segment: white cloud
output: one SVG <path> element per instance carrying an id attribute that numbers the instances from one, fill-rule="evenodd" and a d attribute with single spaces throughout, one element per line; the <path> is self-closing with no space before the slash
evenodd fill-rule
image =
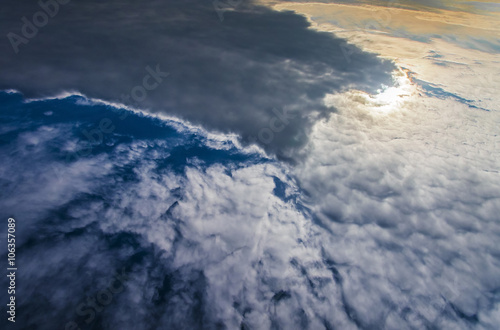
<path id="1" fill-rule="evenodd" d="M 356 90 L 329 96 L 324 101 L 340 110 L 329 119 L 315 125 L 302 162 L 295 171 L 301 185 L 309 194 L 321 224 L 330 231 L 321 234 L 322 245 L 327 257 L 335 261 L 344 280 L 343 288 L 347 303 L 351 306 L 363 326 L 383 326 L 394 328 L 401 318 L 411 327 L 424 327 L 432 324 L 442 327 L 467 328 L 467 322 L 457 314 L 473 318 L 492 313 L 492 305 L 500 299 L 494 293 L 500 284 L 500 270 L 498 241 L 500 229 L 497 219 L 500 211 L 500 178 L 496 169 L 500 156 L 495 146 L 500 118 L 497 111 L 487 112 L 472 108 L 452 98 L 440 99 L 424 95 L 420 87 L 400 73 L 396 75 L 395 87 L 372 96 Z"/>

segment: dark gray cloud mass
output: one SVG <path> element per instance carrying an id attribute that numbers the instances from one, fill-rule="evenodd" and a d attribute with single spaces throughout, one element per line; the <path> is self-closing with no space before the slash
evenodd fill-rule
<path id="1" fill-rule="evenodd" d="M 285 156 L 307 142 L 307 133 L 315 119 L 323 117 L 334 110 L 322 104 L 325 94 L 353 87 L 370 91 L 390 82 L 393 65 L 370 54 L 355 50 L 342 39 L 310 29 L 305 18 L 290 12 L 279 12 L 247 2 L 236 3 L 217 12 L 211 1 L 75 1 L 59 5 L 58 12 L 39 28 L 37 35 L 18 45 L 20 51 L 16 54 L 7 35 L 12 32 L 22 37 L 23 17 L 33 23 L 33 15 L 42 10 L 36 1 L 9 1 L 3 1 L 0 16 L 0 31 L 2 35 L 0 46 L 0 88 L 16 88 L 29 97 L 52 95 L 64 91 L 79 91 L 91 97 L 120 102 L 177 116 L 216 131 L 239 133 L 245 141 L 257 141 L 269 151 Z M 142 86 L 148 67 L 170 73 L 157 87 L 147 92 L 147 97 L 139 102 L 124 99 L 121 95 L 130 95 L 135 86 Z M 282 121 L 279 114 L 289 110 L 289 120 Z M 220 22 L 218 14 L 223 14 L 224 21 Z M 349 58 L 344 57 L 348 48 Z"/>

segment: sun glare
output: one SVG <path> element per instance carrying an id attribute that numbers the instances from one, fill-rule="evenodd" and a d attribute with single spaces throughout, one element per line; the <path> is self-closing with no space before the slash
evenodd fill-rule
<path id="1" fill-rule="evenodd" d="M 359 90 L 350 90 L 343 93 L 327 95 L 324 100 L 326 105 L 335 107 L 340 111 L 350 111 L 357 109 L 373 114 L 387 114 L 402 110 L 404 108 L 403 104 L 409 100 L 413 96 L 417 93 L 417 87 L 412 81 L 408 74 L 408 70 L 400 68 L 393 73 L 393 86 L 382 85 L 377 94 L 373 95 Z"/>

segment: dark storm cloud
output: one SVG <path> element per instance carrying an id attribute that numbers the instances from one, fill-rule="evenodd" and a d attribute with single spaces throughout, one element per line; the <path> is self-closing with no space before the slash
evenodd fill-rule
<path id="1" fill-rule="evenodd" d="M 0 46 L 0 88 L 15 88 L 30 96 L 45 96 L 68 90 L 79 91 L 91 97 L 121 102 L 177 116 L 216 131 L 239 133 L 245 141 L 257 141 L 269 151 L 284 155 L 307 142 L 307 133 L 315 119 L 325 116 L 333 110 L 325 107 L 322 100 L 325 94 L 351 87 L 370 91 L 390 82 L 391 63 L 381 61 L 371 54 L 349 51 L 349 60 L 345 59 L 346 45 L 344 40 L 312 30 L 304 17 L 288 12 L 278 12 L 246 2 L 238 4 L 235 10 L 225 11 L 222 23 L 211 1 L 146 1 L 142 2 L 106 1 L 74 1 L 59 6 L 58 13 L 48 19 L 48 24 L 39 28 L 37 35 L 32 38 L 26 38 L 16 54 L 7 35 L 10 31 L 22 37 L 22 17 L 33 23 L 33 15 L 42 9 L 36 1 L 7 1 L 2 4 L 0 31 L 3 37 Z M 157 88 L 148 92 L 147 97 L 139 103 L 126 102 L 121 95 L 129 95 L 133 87 L 142 85 L 147 66 L 170 74 Z"/>

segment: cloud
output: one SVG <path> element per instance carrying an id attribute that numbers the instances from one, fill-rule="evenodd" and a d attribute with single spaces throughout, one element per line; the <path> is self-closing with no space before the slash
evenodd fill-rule
<path id="1" fill-rule="evenodd" d="M 374 96 L 355 90 L 326 97 L 325 101 L 338 109 L 338 113 L 314 126 L 302 163 L 295 168 L 294 174 L 307 194 L 317 222 L 327 230 L 321 237 L 325 258 L 335 264 L 343 283 L 342 288 L 347 304 L 361 327 L 399 328 L 401 323 L 417 328 L 429 326 L 467 328 L 470 323 L 493 315 L 498 298 L 494 293 L 500 284 L 497 241 L 499 230 L 497 220 L 500 182 L 497 173 L 498 152 L 491 147 L 496 135 L 494 126 L 476 124 L 500 121 L 497 111 L 487 112 L 475 109 L 453 98 L 437 98 L 423 94 L 422 89 L 402 72 L 396 77 L 395 86 Z M 486 322 L 481 325 L 487 328 L 490 323 Z"/>
<path id="2" fill-rule="evenodd" d="M 285 156 L 305 144 L 309 129 L 314 121 L 335 111 L 324 106 L 322 99 L 328 93 L 342 90 L 350 86 L 371 91 L 382 83 L 389 83 L 392 64 L 368 53 L 358 52 L 347 62 L 343 52 L 344 40 L 310 29 L 304 17 L 288 12 L 279 12 L 245 2 L 225 14 L 221 23 L 210 1 L 151 1 L 147 3 L 112 1 L 103 5 L 90 0 L 71 2 L 59 8 L 59 12 L 25 45 L 20 45 L 18 54 L 14 53 L 8 39 L 4 38 L 0 48 L 4 55 L 0 61 L 1 70 L 0 87 L 18 89 L 29 97 L 48 96 L 65 91 L 78 91 L 90 97 L 120 102 L 156 112 L 177 116 L 214 131 L 238 133 L 244 141 L 258 143 L 269 151 Z M 21 33 L 21 16 L 29 17 L 41 9 L 37 5 L 8 0 L 4 5 L 5 9 L 0 29 L 4 35 L 11 31 Z M 133 88 L 143 82 L 146 66 L 170 73 L 157 88 L 148 92 L 143 102 L 133 102 L 122 99 L 122 95 L 130 95 Z M 258 137 L 261 129 L 269 128 L 275 117 L 273 110 L 293 112 L 297 115 L 270 139 Z"/>
<path id="3" fill-rule="evenodd" d="M 333 32 L 354 32 L 358 38 L 363 36 L 376 46 L 381 46 L 378 36 L 389 36 L 398 38 L 403 45 L 407 42 L 403 39 L 409 39 L 426 43 L 440 39 L 464 48 L 473 49 L 495 54 L 500 51 L 498 21 L 498 14 L 484 11 L 476 11 L 471 9 L 470 5 L 460 8 L 453 8 L 456 2 L 447 3 L 452 6 L 439 6 L 440 2 L 431 1 L 430 6 L 420 0 L 417 4 L 413 1 L 394 2 L 388 1 L 358 1 L 342 3 L 325 1 L 325 3 L 296 1 L 263 1 L 273 8 L 279 10 L 289 10 L 306 15 L 313 25 L 334 26 Z M 414 6 L 407 5 L 412 2 Z"/>
<path id="4" fill-rule="evenodd" d="M 473 18 L 463 13 L 457 19 L 456 14 L 446 16 L 449 24 L 432 32 L 432 38 L 419 39 L 420 33 L 413 31 L 403 35 L 394 35 L 391 31 L 398 31 L 398 26 L 408 24 L 408 20 L 399 14 L 399 9 L 347 5 L 325 4 L 284 4 L 273 6 L 278 10 L 292 9 L 307 16 L 314 28 L 320 31 L 329 32 L 346 39 L 353 45 L 381 57 L 395 61 L 397 66 L 409 71 L 413 80 L 425 88 L 424 93 L 438 97 L 452 97 L 467 103 L 471 106 L 484 110 L 497 111 L 500 100 L 495 91 L 500 84 L 498 77 L 498 51 L 474 46 L 481 38 L 469 27 L 464 26 L 462 30 L 450 27 L 453 23 L 460 25 L 461 19 L 472 23 L 477 19 L 482 19 L 484 28 L 489 38 L 495 35 L 488 26 L 497 20 L 472 14 Z M 434 19 L 436 14 L 418 12 L 421 20 Z M 358 48 L 346 48 L 346 54 L 356 53 Z M 428 30 L 429 24 L 416 24 Z M 464 36 L 470 40 L 464 43 L 459 41 Z"/>
<path id="5" fill-rule="evenodd" d="M 478 127 L 475 122 L 498 122 L 498 113 L 474 110 L 452 98 L 435 98 L 424 93 L 403 70 L 395 74 L 395 84 L 374 96 L 355 89 L 325 97 L 324 102 L 340 111 L 315 125 L 300 161 L 294 168 L 264 156 L 255 149 L 243 149 L 233 142 L 235 137 L 200 133 L 199 128 L 132 112 L 128 121 L 106 104 L 91 102 L 80 97 L 24 102 L 15 94 L 6 96 L 2 121 L 8 118 L 12 128 L 4 132 L 2 181 L 14 180 L 9 199 L 2 199 L 2 210 L 15 210 L 15 217 L 22 219 L 19 262 L 25 265 L 22 281 L 32 283 L 20 288 L 19 297 L 35 297 L 18 302 L 20 307 L 35 316 L 21 320 L 27 326 L 37 324 L 49 329 L 74 321 L 83 326 L 87 318 L 76 313 L 77 306 L 106 288 L 116 272 L 125 267 L 130 275 L 125 289 L 91 321 L 92 326 L 129 328 L 138 326 L 158 328 L 182 325 L 192 328 L 211 326 L 266 328 L 277 326 L 292 328 L 426 327 L 431 326 L 466 328 L 476 322 L 487 328 L 497 319 L 498 255 L 498 186 L 495 151 L 483 142 L 495 137 L 495 125 Z M 83 139 L 82 130 L 89 130 L 105 116 L 117 126 L 88 156 L 67 159 L 62 156 L 85 146 L 71 141 Z M 54 168 L 65 168 L 60 186 L 50 189 L 58 181 L 50 176 Z M 8 201 L 23 201 L 14 208 Z"/>
<path id="6" fill-rule="evenodd" d="M 9 210 L 19 222 L 18 261 L 23 267 L 20 284 L 18 308 L 33 316 L 17 319 L 21 327 L 37 326 L 43 329 L 63 328 L 70 321 L 83 327 L 162 328 L 183 326 L 196 328 L 217 326 L 263 328 L 279 325 L 291 328 L 342 325 L 345 329 L 355 327 L 342 308 L 341 291 L 327 265 L 323 263 L 321 249 L 316 239 L 317 233 L 300 203 L 300 194 L 286 166 L 251 149 L 241 150 L 231 143 L 232 137 L 219 136 L 216 141 L 225 141 L 224 147 L 188 128 L 181 130 L 172 129 L 178 124 L 132 113 L 133 129 L 117 119 L 120 115 L 108 107 L 71 98 L 19 103 L 3 113 L 19 126 L 0 150 L 0 154 L 7 160 L 2 167 L 2 182 L 13 179 L 16 187 L 7 191 L 11 198 L 0 201 L 3 210 Z M 67 158 L 65 142 L 80 138 L 81 130 L 100 120 L 104 113 L 117 127 L 100 146 L 96 144 L 88 156 Z M 94 319 L 81 311 L 90 309 L 88 300 L 107 288 L 115 273 L 127 269 L 129 278 L 122 293 L 114 295 L 111 303 L 95 313 Z M 65 165 L 61 180 L 49 180 L 55 169 Z M 44 115 L 47 107 L 54 110 L 51 116 Z M 279 196 L 274 193 L 279 185 L 281 189 Z M 17 171 L 26 175 L 10 176 Z M 36 168 L 31 166 L 33 160 L 37 161 Z"/>
<path id="7" fill-rule="evenodd" d="M 497 241 L 499 230 L 497 220 L 500 182 L 496 171 L 499 155 L 494 147 L 499 119 L 495 89 L 496 55 L 460 47 L 449 42 L 438 40 L 427 43 L 384 35 L 345 30 L 334 23 L 320 23 L 315 28 L 336 33 L 361 48 L 395 60 L 400 69 L 394 76 L 394 83 L 373 94 L 354 89 L 325 97 L 325 103 L 338 109 L 330 118 L 314 125 L 300 163 L 293 172 L 305 194 L 316 223 L 326 230 L 320 234 L 325 260 L 334 266 L 342 285 L 345 308 L 359 327 L 392 329 L 436 327 L 443 328 L 493 327 L 498 301 L 495 293 L 500 283 L 496 279 L 499 273 Z"/>
<path id="8" fill-rule="evenodd" d="M 93 320 L 92 326 L 128 328 L 210 327 L 247 328 L 450 328 L 493 328 L 498 322 L 500 274 L 498 238 L 499 190 L 497 141 L 498 115 L 494 79 L 481 83 L 482 74 L 496 70 L 494 55 L 455 47 L 445 42 L 423 43 L 374 35 L 375 43 L 369 43 L 364 36 L 341 32 L 357 45 L 390 58 L 398 57 L 402 67 L 393 73 L 393 80 L 378 90 L 378 77 L 385 75 L 386 65 L 360 51 L 352 52 L 353 62 L 373 66 L 377 74 L 365 76 L 365 65 L 344 67 L 339 81 L 335 62 L 346 54 L 331 59 L 326 54 L 340 46 L 331 36 L 310 30 L 304 20 L 292 14 L 245 6 L 226 13 L 223 25 L 208 7 L 174 5 L 161 24 L 157 13 L 149 13 L 150 22 L 141 26 L 142 18 L 119 11 L 133 27 L 170 29 L 159 45 L 138 30 L 146 49 L 172 49 L 172 58 L 160 63 L 161 52 L 151 52 L 159 64 L 182 64 L 184 76 L 172 69 L 168 80 L 147 99 L 153 104 L 155 93 L 168 86 L 168 97 L 184 107 L 167 111 L 209 127 L 254 136 L 277 116 L 276 112 L 248 112 L 250 101 L 240 105 L 243 116 L 221 117 L 236 100 L 257 96 L 256 105 L 291 105 L 307 123 L 292 122 L 284 135 L 277 135 L 267 150 L 295 150 L 295 166 L 278 162 L 254 148 L 241 147 L 234 135 L 207 133 L 202 128 L 160 116 L 149 116 L 135 110 L 124 121 L 109 103 L 77 96 L 24 102 L 18 94 L 3 95 L 1 154 L 4 160 L 0 173 L 4 196 L 0 200 L 2 217 L 14 216 L 22 220 L 19 259 L 24 268 L 21 280 L 19 307 L 33 317 L 23 319 L 24 325 L 53 329 L 73 320 L 83 325 L 86 319 L 75 312 L 78 304 L 107 287 L 114 274 L 124 267 L 131 274 L 125 290 Z M 66 49 L 73 57 L 49 68 L 55 79 L 47 81 L 46 93 L 56 88 L 66 73 L 68 86 L 99 73 L 90 71 L 81 76 L 69 75 L 78 56 Z M 83 131 L 94 130 L 105 115 L 117 128 L 91 144 L 90 152 L 80 157 L 64 157 L 90 147 Z M 105 78 L 123 71 L 124 63 L 99 62 L 108 50 L 91 48 L 95 57 L 80 49 Z M 95 28 L 86 31 L 104 46 L 115 22 L 97 20 Z M 143 81 L 146 59 L 140 67 L 130 66 L 135 73 L 110 89 L 126 86 L 125 93 Z M 190 18 L 214 15 L 214 30 L 193 27 Z M 34 90 L 43 87 L 21 75 L 13 81 Z M 77 19 L 74 26 L 55 21 L 70 30 L 54 30 L 58 35 L 87 26 Z M 270 31 L 277 19 L 296 37 L 287 39 L 285 31 Z M 103 91 L 87 81 L 85 93 L 98 98 Z M 130 45 L 128 61 L 144 58 Z M 192 27 L 188 39 L 171 33 Z M 35 39 L 23 50 L 40 52 Z M 78 7 L 83 18 L 97 9 Z M 208 112 L 195 112 L 206 99 Z M 118 39 L 116 49 L 123 50 L 127 44 Z M 266 77 L 268 84 L 259 85 L 256 77 Z M 241 85 L 230 84 L 235 73 Z M 303 134 L 300 140 L 280 141 Z M 205 63 L 195 68 L 186 63 Z M 182 94 L 180 86 L 191 93 Z"/>

